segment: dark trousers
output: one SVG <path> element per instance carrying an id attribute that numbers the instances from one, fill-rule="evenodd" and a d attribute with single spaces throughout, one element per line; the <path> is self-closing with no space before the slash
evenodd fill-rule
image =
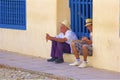
<path id="1" fill-rule="evenodd" d="M 61 42 L 52 41 L 51 53 L 51 57 L 56 58 L 64 59 L 63 58 L 63 53 L 71 53 L 70 45 L 64 42 L 63 43 Z"/>

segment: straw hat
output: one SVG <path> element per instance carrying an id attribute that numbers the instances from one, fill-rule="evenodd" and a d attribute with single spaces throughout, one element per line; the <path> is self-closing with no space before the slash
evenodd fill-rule
<path id="1" fill-rule="evenodd" d="M 88 18 L 87 20 L 86 18 L 86 23 L 92 23 L 92 19 Z"/>
<path id="2" fill-rule="evenodd" d="M 90 25 L 92 25 L 92 23 L 86 23 L 85 27 L 86 25 L 86 27 Z"/>
<path id="3" fill-rule="evenodd" d="M 68 26 L 70 26 L 69 22 L 66 20 L 64 20 L 60 23 L 66 26 L 67 28 L 71 28 Z"/>
<path id="4" fill-rule="evenodd" d="M 92 19 L 88 18 L 87 20 L 86 18 L 86 25 L 85 26 L 93 25 L 92 24 Z"/>

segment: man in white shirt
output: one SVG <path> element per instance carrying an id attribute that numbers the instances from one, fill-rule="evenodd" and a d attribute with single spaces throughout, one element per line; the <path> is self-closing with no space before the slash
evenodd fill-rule
<path id="1" fill-rule="evenodd" d="M 75 41 L 72 42 L 72 46 L 73 52 L 76 58 L 76 61 L 73 63 L 68 65 L 77 66 L 81 68 L 87 67 L 87 57 L 88 55 L 92 56 L 92 49 L 93 51 L 92 46 L 92 19 L 88 19 L 90 18 L 86 19 L 86 26 L 85 24 L 86 28 L 90 31 L 90 39 L 89 39 L 86 37 L 85 36 L 81 38 L 83 39 Z M 79 56 L 79 52 L 82 56 L 83 54 L 83 58 L 84 60 L 82 62 L 82 64 Z"/>
<path id="2" fill-rule="evenodd" d="M 60 27 L 60 33 L 55 37 L 50 36 L 47 32 L 46 35 L 46 40 L 51 40 L 52 41 L 51 54 L 51 58 L 47 60 L 48 62 L 63 63 L 64 62 L 63 57 L 63 53 L 71 53 L 71 49 L 72 51 L 71 47 L 71 43 L 73 40 L 77 40 L 77 37 L 74 32 L 72 32 L 69 28 L 69 24 L 67 20 L 63 20 L 65 21 L 61 22 Z"/>

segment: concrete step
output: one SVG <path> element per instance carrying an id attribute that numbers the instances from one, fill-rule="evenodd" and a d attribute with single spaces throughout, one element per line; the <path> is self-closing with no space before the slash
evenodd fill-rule
<path id="1" fill-rule="evenodd" d="M 65 62 L 69 62 L 70 63 L 74 62 L 76 58 L 75 57 L 73 54 L 64 53 L 63 56 Z M 93 56 L 88 56 L 87 61 L 88 59 L 88 63 L 91 67 L 93 63 Z M 80 56 L 80 60 L 83 60 L 83 56 Z"/>

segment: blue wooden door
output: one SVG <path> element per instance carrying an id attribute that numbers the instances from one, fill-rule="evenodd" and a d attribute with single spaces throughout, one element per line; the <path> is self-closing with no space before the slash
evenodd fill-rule
<path id="1" fill-rule="evenodd" d="M 75 32 L 79 39 L 80 38 L 83 36 L 87 36 L 88 37 L 89 36 L 89 32 L 88 31 L 84 25 L 85 25 L 85 19 L 90 18 L 92 18 L 92 0 L 69 0 L 69 4 L 71 16 L 71 29 Z"/>

